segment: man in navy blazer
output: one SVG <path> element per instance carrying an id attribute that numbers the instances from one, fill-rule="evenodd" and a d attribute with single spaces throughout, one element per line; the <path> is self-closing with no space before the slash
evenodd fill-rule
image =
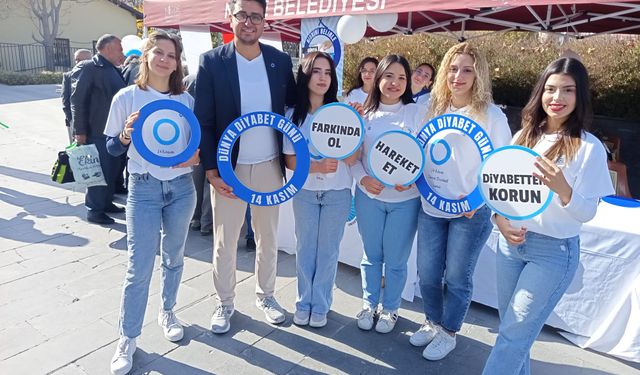
<path id="1" fill-rule="evenodd" d="M 287 104 L 293 104 L 295 97 L 295 84 L 290 56 L 258 41 L 264 29 L 266 6 L 266 0 L 229 0 L 230 22 L 234 35 L 233 42 L 202 54 L 196 81 L 196 90 L 194 111 L 201 125 L 201 161 L 213 190 L 212 197 L 214 212 L 213 278 L 218 304 L 211 319 L 212 331 L 216 333 L 226 333 L 230 328 L 230 319 L 234 311 L 236 259 L 237 245 L 246 210 L 246 203 L 235 196 L 231 187 L 225 183 L 219 175 L 216 159 L 217 146 L 222 132 L 235 119 L 244 114 L 256 111 L 269 111 L 283 115 Z M 258 191 L 275 191 L 283 186 L 284 162 L 282 155 L 282 134 L 268 127 L 257 127 L 243 133 L 232 149 L 232 164 L 239 180 L 250 189 Z M 256 306 L 265 313 L 265 319 L 272 324 L 282 323 L 285 319 L 283 309 L 274 298 L 277 258 L 277 246 L 278 206 L 251 206 L 252 220 L 256 242 Z"/>

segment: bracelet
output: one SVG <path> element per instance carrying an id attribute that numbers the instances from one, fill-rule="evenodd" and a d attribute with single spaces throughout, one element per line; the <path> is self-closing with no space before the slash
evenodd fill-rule
<path id="1" fill-rule="evenodd" d="M 123 139 L 128 140 L 132 139 L 131 138 L 130 136 L 127 136 L 125 130 L 123 130 L 121 134 Z"/>

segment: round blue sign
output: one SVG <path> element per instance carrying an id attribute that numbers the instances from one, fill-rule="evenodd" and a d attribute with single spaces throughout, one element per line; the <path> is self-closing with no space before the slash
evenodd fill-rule
<path id="1" fill-rule="evenodd" d="M 429 146 L 429 141 L 437 134 L 443 131 L 448 131 L 452 130 L 460 132 L 470 138 L 474 143 L 482 161 L 493 151 L 493 146 L 489 137 L 485 130 L 477 123 L 468 117 L 455 114 L 447 114 L 434 118 L 424 125 L 416 138 L 423 148 Z M 465 197 L 460 199 L 448 199 L 436 193 L 429 185 L 422 173 L 416 182 L 416 184 L 421 194 L 431 206 L 443 212 L 453 214 L 457 214 L 474 210 L 482 205 L 484 201 L 481 194 L 480 189 L 477 185 L 471 193 Z M 429 147 L 429 158 L 432 163 L 436 165 L 442 165 L 448 162 L 451 156 L 451 146 L 443 139 L 436 139 Z M 445 153 L 444 157 L 437 157 L 433 149 L 444 147 Z"/>
<path id="2" fill-rule="evenodd" d="M 306 38 L 304 42 L 303 47 L 305 51 L 312 46 L 314 39 L 318 38 L 321 40 L 327 40 L 330 42 L 334 52 L 329 52 L 329 53 L 337 67 L 339 65 L 342 53 L 340 41 L 337 35 L 328 27 L 320 20 L 319 26 L 311 31 Z M 315 46 L 322 44 L 316 42 Z"/>
<path id="3" fill-rule="evenodd" d="M 138 118 L 133 125 L 134 129 L 131 135 L 133 143 L 141 157 L 153 164 L 158 166 L 169 167 L 177 165 L 186 161 L 193 156 L 199 147 L 201 134 L 200 129 L 200 124 L 191 109 L 176 100 L 162 99 L 147 104 L 140 109 Z M 176 118 L 182 116 L 188 122 L 191 132 L 191 136 L 185 149 L 176 155 L 168 156 L 161 156 L 161 149 L 160 153 L 152 151 L 147 145 L 143 136 L 143 127 L 147 125 L 147 120 L 151 115 L 160 110 L 169 110 L 177 113 Z M 174 144 L 180 137 L 180 129 L 176 121 L 167 118 L 163 118 L 154 122 L 152 133 L 154 137 L 154 141 L 163 146 L 169 146 Z M 168 123 L 173 129 L 173 136 L 168 139 L 160 137 L 160 127 Z"/>
<path id="4" fill-rule="evenodd" d="M 292 198 L 303 186 L 308 176 L 310 164 L 310 156 L 307 141 L 294 123 L 282 116 L 274 113 L 266 112 L 254 112 L 243 115 L 231 122 L 221 135 L 217 151 L 217 162 L 219 174 L 225 182 L 233 188 L 233 193 L 239 198 L 252 205 L 265 206 L 278 205 Z M 257 126 L 265 126 L 270 127 L 284 134 L 293 144 L 296 155 L 296 168 L 292 177 L 282 188 L 272 192 L 259 192 L 251 190 L 239 181 L 233 169 L 231 156 L 234 144 L 244 132 Z"/>

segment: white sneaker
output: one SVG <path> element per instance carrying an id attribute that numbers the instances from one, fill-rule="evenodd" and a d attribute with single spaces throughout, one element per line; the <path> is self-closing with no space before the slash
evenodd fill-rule
<path id="1" fill-rule="evenodd" d="M 129 338 L 125 336 L 121 336 L 117 346 L 116 351 L 111 361 L 110 368 L 111 374 L 118 375 L 122 375 L 127 374 L 131 370 L 132 366 L 133 359 L 133 355 L 136 350 L 136 338 Z"/>
<path id="2" fill-rule="evenodd" d="M 309 325 L 310 327 L 319 328 L 326 326 L 327 322 L 327 314 L 320 314 L 312 313 L 310 318 Z"/>
<path id="3" fill-rule="evenodd" d="M 365 305 L 361 311 L 356 315 L 358 327 L 363 330 L 371 330 L 373 326 L 375 313 L 373 309 L 369 305 Z"/>
<path id="4" fill-rule="evenodd" d="M 294 324 L 301 326 L 304 326 L 309 324 L 310 316 L 310 311 L 296 310 L 294 314 L 293 320 Z"/>
<path id="5" fill-rule="evenodd" d="M 413 333 L 409 340 L 412 346 L 424 346 L 428 344 L 433 340 L 436 335 L 438 330 L 437 326 L 427 319 L 424 324 L 417 331 Z"/>
<path id="6" fill-rule="evenodd" d="M 256 298 L 256 306 L 265 313 L 265 318 L 269 323 L 274 324 L 278 324 L 284 322 L 285 318 L 284 311 L 273 296 L 269 296 L 264 298 Z"/>
<path id="7" fill-rule="evenodd" d="M 214 313 L 211 319 L 211 329 L 213 333 L 221 334 L 229 331 L 230 327 L 230 319 L 234 312 L 234 308 L 233 305 L 226 305 L 218 304 Z"/>
<path id="8" fill-rule="evenodd" d="M 380 314 L 379 318 L 376 324 L 375 329 L 378 333 L 388 333 L 392 331 L 397 321 L 398 317 L 397 311 L 383 310 Z"/>
<path id="9" fill-rule="evenodd" d="M 160 310 L 158 317 L 158 324 L 162 327 L 165 338 L 170 341 L 173 342 L 181 340 L 183 338 L 184 332 L 183 328 L 181 324 L 176 317 L 172 310 L 164 311 L 166 310 Z"/>
<path id="10" fill-rule="evenodd" d="M 424 350 L 422 354 L 425 359 L 432 361 L 440 360 L 447 356 L 456 346 L 456 336 L 451 337 L 448 333 L 444 332 L 442 328 L 439 328 L 437 334 L 431 342 Z"/>

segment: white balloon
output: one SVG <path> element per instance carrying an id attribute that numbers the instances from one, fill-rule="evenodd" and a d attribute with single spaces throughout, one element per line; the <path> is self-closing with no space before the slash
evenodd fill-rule
<path id="1" fill-rule="evenodd" d="M 348 44 L 353 44 L 358 42 L 364 37 L 366 30 L 367 25 L 366 16 L 360 15 L 343 15 L 339 20 L 337 26 L 337 33 L 339 38 L 343 43 Z"/>
<path id="2" fill-rule="evenodd" d="M 392 29 L 396 25 L 398 18 L 398 13 L 388 13 L 386 14 L 372 14 L 367 16 L 368 25 L 376 31 L 381 32 L 386 32 Z"/>
<path id="3" fill-rule="evenodd" d="M 125 35 L 121 40 L 122 47 L 124 52 L 125 56 L 129 56 L 130 52 L 141 51 L 142 47 L 142 42 L 141 38 L 136 35 Z"/>

